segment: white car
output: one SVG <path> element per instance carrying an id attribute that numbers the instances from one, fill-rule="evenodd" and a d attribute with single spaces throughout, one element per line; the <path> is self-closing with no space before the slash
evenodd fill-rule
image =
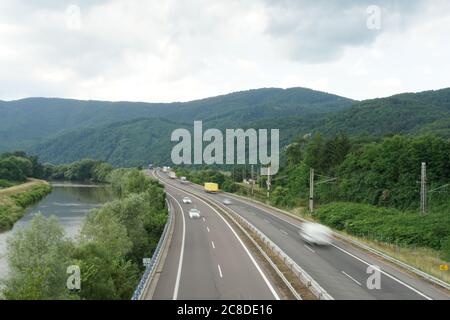
<path id="1" fill-rule="evenodd" d="M 201 217 L 200 212 L 198 209 L 194 208 L 192 208 L 191 210 L 190 208 L 189 215 L 191 219 L 199 219 Z"/>
<path id="2" fill-rule="evenodd" d="M 226 205 L 231 205 L 232 203 L 233 202 L 229 199 L 227 198 L 223 200 L 223 204 Z"/>
<path id="3" fill-rule="evenodd" d="M 188 197 L 184 197 L 182 200 L 184 204 L 192 204 L 192 200 Z"/>
<path id="4" fill-rule="evenodd" d="M 301 228 L 300 234 L 303 239 L 304 240 L 309 243 L 319 245 L 330 245 L 332 242 L 332 233 L 331 229 L 325 226 L 316 223 L 304 222 Z"/>

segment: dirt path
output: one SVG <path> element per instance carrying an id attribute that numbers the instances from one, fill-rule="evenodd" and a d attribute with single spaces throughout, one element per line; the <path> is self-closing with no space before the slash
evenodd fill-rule
<path id="1" fill-rule="evenodd" d="M 23 192 L 35 186 L 43 184 L 49 184 L 46 181 L 37 179 L 30 178 L 28 181 L 22 184 L 7 188 L 3 189 L 0 189 L 0 195 L 5 195 L 7 196 Z"/>

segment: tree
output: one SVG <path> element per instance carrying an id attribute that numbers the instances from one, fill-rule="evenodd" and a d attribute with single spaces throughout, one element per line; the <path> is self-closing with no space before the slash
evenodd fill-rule
<path id="1" fill-rule="evenodd" d="M 26 180 L 26 176 L 19 166 L 17 162 L 12 158 L 8 158 L 4 159 L 0 159 L 0 179 L 3 179 L 13 181 L 24 181 Z"/>
<path id="2" fill-rule="evenodd" d="M 139 275 L 137 266 L 130 261 L 125 260 L 126 255 L 131 251 L 133 243 L 128 236 L 126 227 L 122 225 L 116 216 L 112 214 L 108 208 L 92 211 L 88 216 L 81 232 L 80 243 L 75 252 L 74 257 L 80 265 L 82 281 L 82 289 L 80 293 L 81 298 L 86 299 L 129 299 L 133 291 Z"/>
<path id="3" fill-rule="evenodd" d="M 12 237 L 8 244 L 8 259 L 11 270 L 11 276 L 5 283 L 4 296 L 8 299 L 67 299 L 74 298 L 70 294 L 66 286 L 67 274 L 67 267 L 73 264 L 70 256 L 73 248 L 72 243 L 64 238 L 64 232 L 55 217 L 46 218 L 39 214 L 31 221 L 31 226 L 27 229 L 17 231 Z"/>

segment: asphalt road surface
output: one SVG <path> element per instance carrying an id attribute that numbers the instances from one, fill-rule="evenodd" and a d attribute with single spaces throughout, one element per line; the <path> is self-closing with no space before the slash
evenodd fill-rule
<path id="1" fill-rule="evenodd" d="M 334 299 L 341 300 L 363 299 L 392 300 L 430 300 L 434 299 L 445 300 L 450 300 L 449 292 L 434 285 L 400 268 L 362 250 L 336 239 L 331 246 L 318 246 L 309 244 L 303 241 L 299 234 L 301 222 L 278 212 L 246 200 L 223 193 L 213 194 L 206 194 L 200 185 L 182 183 L 178 180 L 168 179 L 165 174 L 158 172 L 160 178 L 165 183 L 181 189 L 192 191 L 216 201 L 221 204 L 225 198 L 232 199 L 232 204 L 228 207 L 242 216 L 254 225 L 274 242 L 325 289 Z M 381 270 L 380 277 L 381 288 L 377 289 L 370 288 L 367 284 L 369 277 L 373 274 L 367 269 L 371 266 L 377 266 Z"/>
<path id="2" fill-rule="evenodd" d="M 252 256 L 224 219 L 209 206 L 195 198 L 191 196 L 192 204 L 183 204 L 182 198 L 189 195 L 167 186 L 166 191 L 168 200 L 175 218 L 173 235 L 164 266 L 152 298 L 157 299 L 181 299 L 192 300 L 201 299 L 226 300 L 231 299 L 254 300 L 271 300 L 278 299 L 278 295 Z M 188 212 L 192 208 L 198 208 L 201 213 L 201 219 L 191 219 Z"/>

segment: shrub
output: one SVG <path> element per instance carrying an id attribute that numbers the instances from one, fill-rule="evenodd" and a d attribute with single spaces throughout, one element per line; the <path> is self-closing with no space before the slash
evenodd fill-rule
<path id="1" fill-rule="evenodd" d="M 315 216 L 323 223 L 338 230 L 344 230 L 352 235 L 368 237 L 374 240 L 390 243 L 394 243 L 409 246 L 418 246 L 427 247 L 444 252 L 449 244 L 447 240 L 443 241 L 450 233 L 450 215 L 444 211 L 431 213 L 424 216 L 418 213 L 412 212 L 402 212 L 398 210 L 389 208 L 381 208 L 365 204 L 345 203 L 333 203 L 321 207 L 315 212 Z"/>

